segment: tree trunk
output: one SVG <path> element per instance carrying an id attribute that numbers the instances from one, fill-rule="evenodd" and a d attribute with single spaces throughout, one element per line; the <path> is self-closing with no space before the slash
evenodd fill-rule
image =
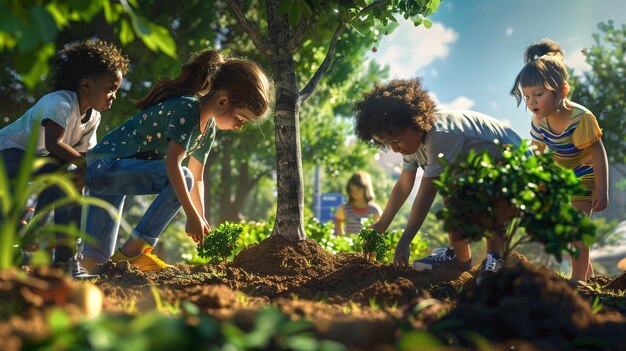
<path id="1" fill-rule="evenodd" d="M 286 18 L 278 14 L 278 6 L 279 0 L 267 0 L 268 31 L 275 50 L 272 56 L 272 77 L 274 81 L 276 92 L 275 110 L 274 112 L 275 124 L 277 172 L 277 189 L 278 201 L 276 219 L 272 235 L 279 235 L 293 242 L 305 240 L 304 223 L 303 175 L 301 159 L 299 120 L 298 116 L 299 104 L 299 92 L 296 81 L 293 53 L 288 50 L 287 44 L 290 36 L 288 24 Z"/>

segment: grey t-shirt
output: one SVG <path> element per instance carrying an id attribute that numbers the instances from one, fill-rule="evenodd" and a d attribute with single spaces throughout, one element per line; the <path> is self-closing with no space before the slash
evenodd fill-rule
<path id="1" fill-rule="evenodd" d="M 518 147 L 522 140 L 521 136 L 511 128 L 494 118 L 478 112 L 466 110 L 448 110 L 435 112 L 436 120 L 431 130 L 424 137 L 423 141 L 413 155 L 403 155 L 403 170 L 415 170 L 419 167 L 423 168 L 425 177 L 437 177 L 443 172 L 443 168 L 438 159 L 440 154 L 450 162 L 455 162 L 459 156 L 464 157 L 472 149 L 478 152 L 486 150 L 495 156 L 500 151 L 493 140 L 497 140 L 502 144 L 511 144 Z"/>

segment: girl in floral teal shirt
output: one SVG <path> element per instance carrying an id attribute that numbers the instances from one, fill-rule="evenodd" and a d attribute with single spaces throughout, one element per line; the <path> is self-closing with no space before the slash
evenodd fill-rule
<path id="1" fill-rule="evenodd" d="M 162 79 L 155 84 L 146 97 L 136 103 L 141 111 L 107 134 L 88 154 L 88 167 L 85 179 L 91 195 L 106 201 L 122 212 L 126 195 L 158 194 L 123 246 L 115 251 L 121 218 L 112 218 L 106 210 L 96 207 L 90 207 L 87 222 L 87 233 L 94 238 L 85 246 L 83 264 L 88 270 L 110 258 L 114 261 L 127 260 L 143 271 L 159 271 L 169 266 L 151 253 L 163 231 L 182 205 L 187 219 L 185 232 L 198 243 L 211 230 L 204 215 L 204 201 L 203 172 L 215 135 L 216 128 L 223 130 L 238 130 L 248 121 L 261 119 L 270 107 L 270 83 L 264 72 L 254 62 L 236 58 L 224 60 L 218 52 L 206 50 L 194 55 L 182 68 L 180 75 L 174 79 Z M 183 166 L 182 161 L 189 158 L 188 166 Z"/>

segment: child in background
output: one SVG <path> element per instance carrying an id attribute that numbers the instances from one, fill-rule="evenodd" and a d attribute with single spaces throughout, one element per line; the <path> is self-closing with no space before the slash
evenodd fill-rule
<path id="1" fill-rule="evenodd" d="M 374 196 L 372 181 L 368 173 L 364 172 L 356 172 L 350 178 L 346 186 L 346 191 L 348 195 L 348 201 L 337 208 L 334 218 L 336 235 L 353 234 L 359 233 L 362 228 L 362 221 L 371 218 L 377 221 L 380 217 L 382 210 L 380 206 L 374 202 Z"/>
<path id="2" fill-rule="evenodd" d="M 494 118 L 477 112 L 464 110 L 436 111 L 435 102 L 423 88 L 418 78 L 409 80 L 393 80 L 387 84 L 378 84 L 355 105 L 355 133 L 360 140 L 383 148 L 387 147 L 403 155 L 403 171 L 393 188 L 379 221 L 370 226 L 381 233 L 386 230 L 413 189 L 419 166 L 424 170 L 409 218 L 395 251 L 393 264 L 397 268 L 409 266 L 410 243 L 419 230 L 431 207 L 438 190 L 433 182 L 444 170 L 438 159 L 442 157 L 453 163 L 465 158 L 470 150 L 480 152 L 485 150 L 495 157 L 502 157 L 495 140 L 499 140 L 503 144 L 519 145 L 522 139 L 515 131 Z M 436 270 L 444 268 L 449 270 L 466 271 L 472 268 L 472 259 L 468 240 L 460 233 L 449 233 L 450 248 L 436 248 L 430 256 L 414 261 L 413 268 L 417 270 Z M 492 237 L 487 239 L 487 256 L 482 265 L 482 270 L 477 279 L 478 283 L 490 278 L 504 266 L 502 233 L 493 233 Z"/>
<path id="3" fill-rule="evenodd" d="M 98 207 L 90 207 L 87 222 L 87 233 L 96 240 L 86 243 L 83 263 L 88 270 L 110 258 L 114 261 L 126 260 L 143 271 L 159 271 L 169 266 L 151 252 L 163 231 L 182 205 L 187 219 L 185 231 L 197 243 L 211 230 L 204 214 L 204 193 L 203 176 L 205 164 L 215 137 L 215 127 L 224 130 L 238 130 L 247 122 L 261 119 L 270 107 L 270 82 L 258 65 L 250 61 L 236 58 L 224 59 L 220 53 L 209 49 L 193 55 L 175 79 L 160 79 L 145 97 L 135 104 L 141 111 L 107 134 L 88 154 L 88 167 L 85 180 L 91 195 L 109 202 L 122 213 L 125 197 L 131 195 L 158 194 L 123 246 L 115 252 L 120 220 L 111 218 L 109 213 Z M 183 166 L 183 160 L 188 158 L 188 166 Z"/>
<path id="4" fill-rule="evenodd" d="M 35 175 L 64 170 L 75 173 L 73 178 L 79 190 L 84 187 L 83 174 L 86 168 L 85 153 L 96 144 L 96 131 L 101 119 L 100 112 L 110 108 L 116 97 L 116 93 L 122 82 L 122 77 L 127 73 L 129 60 L 116 46 L 100 40 L 86 40 L 69 46 L 58 52 L 55 58 L 51 79 L 51 92 L 45 95 L 21 117 L 0 131 L 0 149 L 9 178 L 16 177 L 20 164 L 27 147 L 29 137 L 35 128 L 39 128 L 39 136 L 36 153 L 38 157 L 48 157 L 55 160 L 36 171 Z M 54 266 L 67 268 L 74 278 L 90 278 L 75 255 L 76 241 L 57 231 L 53 262 Z M 79 224 L 81 211 L 79 206 L 65 206 L 54 209 L 54 220 L 56 225 Z M 40 194 L 36 208 L 41 209 L 66 195 L 57 187 L 50 187 Z"/>
<path id="5" fill-rule="evenodd" d="M 566 99 L 570 89 L 567 69 L 563 61 L 563 52 L 558 43 L 546 38 L 528 47 L 525 51 L 525 65 L 516 78 L 511 93 L 517 99 L 518 105 L 524 100 L 527 108 L 533 112 L 531 127 L 531 139 L 539 152 L 544 152 L 546 145 L 551 151 L 555 162 L 563 167 L 572 169 L 587 190 L 586 194 L 572 197 L 572 205 L 587 214 L 604 210 L 608 204 L 608 162 L 605 150 L 601 139 L 602 133 L 595 117 L 586 107 Z M 572 267 L 571 284 L 576 285 L 580 282 L 585 282 L 588 277 L 593 276 L 593 270 L 589 257 L 589 248 L 581 242 L 572 243 L 579 250 L 579 257 L 571 259 Z"/>

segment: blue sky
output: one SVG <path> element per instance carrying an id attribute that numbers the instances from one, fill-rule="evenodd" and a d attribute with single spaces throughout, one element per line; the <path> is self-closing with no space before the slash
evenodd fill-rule
<path id="1" fill-rule="evenodd" d="M 390 65 L 391 78 L 405 78 L 421 76 L 425 86 L 436 98 L 441 108 L 465 108 L 485 113 L 504 121 L 510 125 L 524 137 L 528 139 L 530 115 L 522 106 L 517 108 L 515 100 L 509 93 L 513 80 L 523 65 L 522 54 L 527 46 L 544 37 L 548 37 L 560 43 L 565 52 L 565 63 L 577 72 L 589 69 L 581 52 L 582 48 L 593 46 L 592 34 L 598 32 L 597 23 L 614 20 L 616 27 L 626 23 L 626 0 L 443 0 L 438 12 L 429 18 L 433 23 L 432 28 L 414 27 L 410 21 L 401 21 L 399 28 L 382 38 L 376 53 L 370 52 L 369 56 L 380 63 Z"/>

